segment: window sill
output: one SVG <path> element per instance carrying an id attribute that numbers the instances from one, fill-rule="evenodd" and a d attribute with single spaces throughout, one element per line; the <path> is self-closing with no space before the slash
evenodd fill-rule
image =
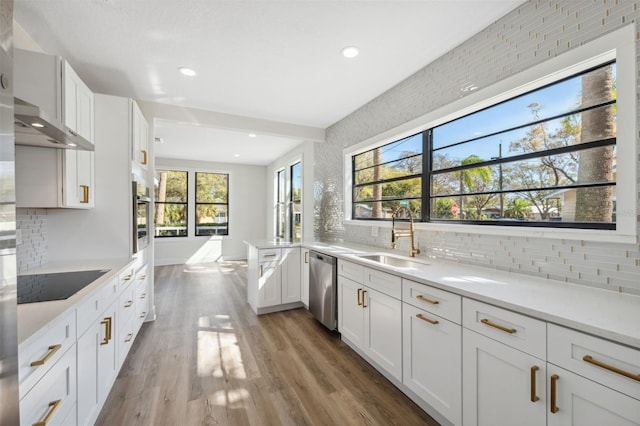
<path id="1" fill-rule="evenodd" d="M 624 234 L 614 231 L 589 230 L 579 229 L 539 228 L 513 227 L 508 227 L 485 225 L 472 225 L 416 222 L 414 225 L 417 231 L 445 232 L 484 235 L 511 236 L 551 239 L 561 239 L 630 244 L 637 244 L 637 235 Z M 391 221 L 378 221 L 356 220 L 349 219 L 344 221 L 345 225 L 378 227 L 383 228 L 392 228 Z"/>

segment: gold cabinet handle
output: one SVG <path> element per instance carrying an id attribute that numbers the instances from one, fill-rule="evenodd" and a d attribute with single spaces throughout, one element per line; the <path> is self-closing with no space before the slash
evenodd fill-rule
<path id="1" fill-rule="evenodd" d="M 305 263 L 309 263 L 309 253 L 307 250 L 305 253 Z"/>
<path id="2" fill-rule="evenodd" d="M 513 328 L 508 328 L 492 322 L 489 320 L 485 318 L 486 319 L 481 319 L 481 323 L 493 327 L 510 334 L 513 334 L 517 332 L 517 330 Z"/>
<path id="3" fill-rule="evenodd" d="M 146 275 L 143 275 L 139 277 L 139 280 L 145 280 L 146 279 Z"/>
<path id="4" fill-rule="evenodd" d="M 48 350 L 47 354 L 41 359 L 36 361 L 31 362 L 30 366 L 32 367 L 39 366 L 43 365 L 51 359 L 57 351 L 61 349 L 62 345 L 61 344 L 57 344 L 55 345 L 49 346 L 47 350 Z"/>
<path id="5" fill-rule="evenodd" d="M 550 412 L 552 413 L 556 413 L 559 411 L 559 407 L 557 407 L 557 400 L 556 402 L 557 395 L 556 390 L 557 386 L 557 382 L 559 379 L 559 375 L 555 374 L 551 376 L 550 394 L 551 392 L 550 401 Z"/>
<path id="6" fill-rule="evenodd" d="M 146 150 L 141 150 L 141 151 L 143 155 L 142 165 L 147 165 L 147 157 L 148 155 Z"/>
<path id="7" fill-rule="evenodd" d="M 266 254 L 265 254 L 261 257 L 275 257 L 276 255 L 276 253 L 268 253 Z"/>
<path id="8" fill-rule="evenodd" d="M 435 325 L 439 323 L 439 321 L 428 318 L 421 314 L 416 314 L 416 317 L 431 324 Z"/>
<path id="9" fill-rule="evenodd" d="M 146 316 L 146 312 L 142 312 L 144 313 L 141 313 L 140 318 L 145 318 Z"/>
<path id="10" fill-rule="evenodd" d="M 105 325 L 105 336 L 100 345 L 107 345 L 109 342 L 110 326 L 110 322 L 108 318 L 105 318 L 104 320 L 100 322 L 101 325 Z"/>
<path id="11" fill-rule="evenodd" d="M 146 293 L 142 293 L 140 296 L 140 299 L 145 299 L 146 297 Z"/>
<path id="12" fill-rule="evenodd" d="M 264 270 L 263 265 L 260 265 L 260 277 L 264 276 L 263 275 Z"/>
<path id="13" fill-rule="evenodd" d="M 128 281 L 132 279 L 132 275 L 130 274 L 124 277 L 124 281 Z"/>
<path id="14" fill-rule="evenodd" d="M 536 374 L 539 369 L 539 367 L 535 365 L 531 367 L 531 376 L 530 380 L 531 384 L 530 397 L 531 402 L 535 402 L 539 400 L 539 398 L 536 393 Z"/>
<path id="15" fill-rule="evenodd" d="M 362 305 L 361 296 L 362 289 L 360 288 L 358 288 L 357 291 L 357 298 L 358 306 L 360 306 Z"/>
<path id="16" fill-rule="evenodd" d="M 127 343 L 131 341 L 133 336 L 132 332 L 131 334 L 130 332 L 125 339 L 124 342 Z"/>
<path id="17" fill-rule="evenodd" d="M 439 304 L 439 301 L 430 299 L 425 297 L 421 295 L 417 295 L 416 298 L 420 300 L 434 305 Z"/>
<path id="18" fill-rule="evenodd" d="M 640 381 L 640 374 L 634 374 L 623 370 L 618 368 L 596 360 L 590 355 L 586 355 L 583 357 L 583 361 L 597 366 L 620 375 L 624 376 L 633 380 Z"/>
<path id="19" fill-rule="evenodd" d="M 53 416 L 58 409 L 62 402 L 62 400 L 54 400 L 56 401 L 52 401 L 48 404 L 49 410 L 45 416 L 42 421 L 37 422 L 32 425 L 35 426 L 46 426 Z"/>
<path id="20" fill-rule="evenodd" d="M 130 300 L 128 301 L 124 304 L 125 309 L 126 308 L 131 307 L 133 305 L 133 301 L 132 300 Z"/>
<path id="21" fill-rule="evenodd" d="M 362 307 L 365 308 L 368 306 L 365 303 L 365 295 L 367 291 L 363 289 L 362 292 Z"/>
<path id="22" fill-rule="evenodd" d="M 82 203 L 89 203 L 89 186 L 87 185 L 80 185 L 81 190 L 82 188 L 83 194 L 83 198 L 81 202 Z"/>

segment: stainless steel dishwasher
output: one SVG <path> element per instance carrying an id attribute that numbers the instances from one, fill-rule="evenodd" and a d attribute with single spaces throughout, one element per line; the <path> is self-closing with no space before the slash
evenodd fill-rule
<path id="1" fill-rule="evenodd" d="M 310 251 L 309 292 L 309 310 L 316 319 L 331 330 L 337 330 L 337 258 L 314 251 Z"/>

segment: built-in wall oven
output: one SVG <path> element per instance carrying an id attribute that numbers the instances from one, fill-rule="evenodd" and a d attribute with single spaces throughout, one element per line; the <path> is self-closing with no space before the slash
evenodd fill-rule
<path id="1" fill-rule="evenodd" d="M 148 246 L 150 237 L 149 233 L 150 209 L 151 198 L 149 196 L 149 190 L 145 183 L 134 181 L 132 186 L 133 202 L 132 201 L 133 208 L 133 239 L 132 250 L 134 254 Z"/>

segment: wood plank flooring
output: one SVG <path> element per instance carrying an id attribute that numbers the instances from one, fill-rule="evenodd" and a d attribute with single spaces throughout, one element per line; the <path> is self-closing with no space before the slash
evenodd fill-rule
<path id="1" fill-rule="evenodd" d="M 223 262 L 188 267 L 184 265 L 156 267 L 155 274 L 156 321 L 144 324 L 126 360 L 96 424 L 105 426 L 126 425 L 391 425 L 438 425 L 432 419 L 340 340 L 337 334 L 325 330 L 304 308 L 256 317 L 246 302 L 246 262 Z"/>

